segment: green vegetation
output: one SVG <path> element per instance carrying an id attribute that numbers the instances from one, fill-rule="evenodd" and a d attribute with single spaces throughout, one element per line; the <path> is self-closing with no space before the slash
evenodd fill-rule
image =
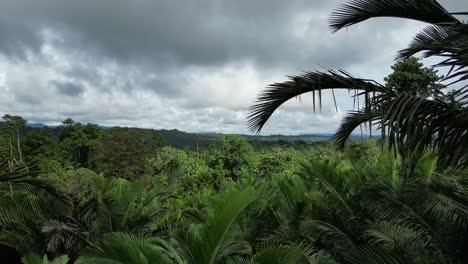
<path id="1" fill-rule="evenodd" d="M 396 264 L 415 263 L 467 263 L 468 231 L 468 140 L 466 87 L 446 93 L 437 73 L 409 56 L 421 50 L 427 55 L 444 55 L 450 58 L 439 65 L 456 67 L 445 78 L 460 81 L 467 77 L 467 27 L 433 0 L 381 1 L 354 0 L 332 15 L 332 28 L 339 29 L 377 16 L 394 16 L 420 20 L 434 24 L 424 31 L 401 56 L 406 59 L 396 63 L 386 85 L 354 78 L 343 72 L 308 73 L 285 83 L 274 84 L 263 93 L 253 108 L 250 123 L 253 130 L 260 130 L 273 112 L 284 102 L 301 93 L 344 87 L 360 90 L 365 99 L 364 107 L 345 119 L 333 142 L 318 144 L 252 144 L 240 135 L 217 136 L 207 145 L 183 149 L 166 144 L 161 136 L 147 130 L 128 128 L 102 128 L 93 124 L 82 124 L 67 118 L 61 127 L 50 129 L 25 129 L 26 119 L 6 114 L 0 127 L 0 244 L 5 248 L 14 248 L 21 256 L 22 263 L 96 263 L 117 264 L 164 263 L 193 264 L 290 263 L 329 264 L 342 263 Z M 370 122 L 381 125 L 383 137 L 357 140 L 348 139 L 355 128 Z"/>
<path id="2" fill-rule="evenodd" d="M 23 256 L 23 263 L 177 263 L 364 263 L 382 259 L 382 263 L 445 263 L 463 263 L 467 260 L 463 250 L 468 242 L 465 237 L 468 216 L 467 171 L 450 169 L 438 170 L 436 153 L 427 152 L 422 156 L 408 160 L 381 149 L 376 140 L 353 141 L 343 152 L 335 150 L 332 144 L 301 148 L 279 146 L 275 147 L 256 149 L 239 136 L 227 136 L 215 144 L 198 152 L 160 145 L 144 162 L 144 170 L 134 171 L 131 177 L 119 177 L 108 172 L 106 166 L 92 170 L 54 161 L 55 166 L 42 171 L 33 171 L 27 166 L 5 160 L 2 172 L 0 242 L 13 247 Z M 123 156 L 127 149 L 116 148 Z M 130 167 L 142 161 L 132 160 Z"/>

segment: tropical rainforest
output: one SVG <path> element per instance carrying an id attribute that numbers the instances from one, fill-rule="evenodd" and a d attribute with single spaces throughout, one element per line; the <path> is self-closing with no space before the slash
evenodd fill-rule
<path id="1" fill-rule="evenodd" d="M 252 132 L 260 132 L 271 116 L 283 103 L 304 93 L 313 93 L 314 111 L 320 111 L 325 90 L 348 89 L 356 102 L 354 111 L 348 114 L 333 137 L 323 142 L 295 144 L 275 141 L 263 144 L 240 135 L 216 136 L 203 145 L 172 146 L 160 135 L 150 130 L 82 124 L 69 118 L 58 127 L 32 128 L 22 116 L 5 114 L 0 125 L 0 253 L 3 263 L 47 264 L 84 263 L 129 264 L 151 263 L 206 264 L 255 264 L 292 263 L 328 264 L 343 263 L 363 264 L 446 263 L 468 263 L 468 84 L 468 25 L 458 17 L 468 16 L 466 12 L 450 13 L 435 0 L 352 0 L 337 8 L 330 18 L 330 27 L 335 31 L 378 17 L 394 17 L 421 21 L 428 24 L 398 56 L 391 73 L 382 84 L 371 80 L 358 78 L 343 70 L 314 71 L 291 77 L 289 81 L 271 84 L 259 96 L 251 108 L 247 123 Z M 437 63 L 427 68 L 422 60 L 430 56 Z M 364 129 L 369 137 L 354 137 L 353 131 Z"/>

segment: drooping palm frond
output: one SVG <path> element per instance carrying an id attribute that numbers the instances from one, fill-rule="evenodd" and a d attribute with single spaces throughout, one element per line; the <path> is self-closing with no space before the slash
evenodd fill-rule
<path id="1" fill-rule="evenodd" d="M 431 146 L 438 151 L 439 159 L 438 159 L 440 167 L 455 166 L 468 166 L 466 154 L 468 153 L 468 111 L 464 108 L 459 108 L 440 98 L 428 99 L 404 93 L 374 107 L 385 111 L 385 115 L 379 117 L 382 131 L 387 130 L 387 136 L 390 147 L 398 146 L 401 153 L 406 154 L 413 152 L 417 152 L 421 153 L 427 148 Z"/>
<path id="2" fill-rule="evenodd" d="M 435 177 L 429 185 L 430 191 L 418 196 L 419 200 L 425 201 L 423 203 L 419 202 L 419 208 L 423 214 L 424 214 L 429 218 L 445 223 L 453 225 L 457 230 L 468 230 L 468 198 L 465 194 L 467 193 L 466 187 L 459 184 L 454 179 L 449 179 L 435 172 Z"/>
<path id="3" fill-rule="evenodd" d="M 316 100 L 321 109 L 321 93 L 326 90 L 342 89 L 358 91 L 360 94 L 367 93 L 378 93 L 388 91 L 385 87 L 375 82 L 363 79 L 356 78 L 344 71 L 335 72 L 331 70 L 327 72 L 309 72 L 299 76 L 291 76 L 289 81 L 281 83 L 276 83 L 271 85 L 259 95 L 255 104 L 250 109 L 250 113 L 248 117 L 248 127 L 253 132 L 259 133 L 272 114 L 283 104 L 289 100 L 309 92 L 314 93 L 314 109 L 316 109 Z"/>
<path id="4" fill-rule="evenodd" d="M 67 210 L 68 201 L 68 197 L 56 187 L 52 181 L 48 180 L 35 178 L 35 173 L 26 164 L 18 162 L 14 160 L 2 159 L 0 162 L 0 223 L 6 225 L 30 218 L 42 217 L 48 213 L 55 213 L 57 210 L 62 212 Z"/>
<path id="5" fill-rule="evenodd" d="M 398 256 L 387 252 L 380 247 L 376 245 L 369 244 L 367 245 L 361 246 L 353 250 L 347 257 L 348 263 L 355 264 L 405 264 L 407 263 Z"/>
<path id="6" fill-rule="evenodd" d="M 365 237 L 368 239 L 368 243 L 379 246 L 381 250 L 397 256 L 406 263 L 417 263 L 423 259 L 439 263 L 446 263 L 447 260 L 437 247 L 434 251 L 433 245 L 427 237 L 427 233 L 423 232 L 409 223 L 400 224 L 382 221 L 378 222 L 372 223 L 366 231 Z M 426 258 L 425 256 L 431 256 Z"/>
<path id="7" fill-rule="evenodd" d="M 456 256 L 445 239 L 453 235 L 444 235 L 443 229 L 452 225 L 451 220 L 447 222 L 441 220 L 440 225 L 438 220 L 431 217 L 423 208 L 427 208 L 428 202 L 424 196 L 423 185 L 417 184 L 407 183 L 404 188 L 398 189 L 389 186 L 385 187 L 382 186 L 377 188 L 371 187 L 365 195 L 368 199 L 365 206 L 368 210 L 369 214 L 380 221 L 389 223 L 390 227 L 380 226 L 377 231 L 373 231 L 372 224 L 367 233 L 371 232 L 375 237 L 387 234 L 387 242 L 391 241 L 393 236 L 400 240 L 394 243 L 400 251 L 399 255 L 407 258 L 412 256 L 417 257 L 429 255 L 438 263 L 446 263 L 448 257 Z M 380 245 L 387 248 L 390 244 L 383 241 L 373 240 L 376 242 L 381 242 Z M 404 241 L 405 236 L 411 241 Z M 407 245 L 405 243 L 411 244 L 411 247 Z M 433 203 L 434 207 L 442 204 L 437 205 Z M 392 234 L 399 233 L 399 235 L 392 235 Z"/>
<path id="8" fill-rule="evenodd" d="M 324 221 L 312 219 L 307 219 L 302 222 L 301 226 L 301 230 L 304 235 L 310 236 L 314 239 L 320 242 L 331 250 L 339 254 L 343 254 L 356 246 L 354 239 L 354 234 L 350 234 L 351 224 L 347 224 L 344 219 L 335 220 L 335 224 L 330 221 Z"/>
<path id="9" fill-rule="evenodd" d="M 456 24 L 454 25 L 432 25 L 427 27 L 415 36 L 409 47 L 400 51 L 396 59 L 401 59 L 408 58 L 416 54 L 421 53 L 421 56 L 425 58 L 435 56 L 442 58 L 442 61 L 434 65 L 437 67 L 447 67 L 451 68 L 444 80 L 450 80 L 452 84 L 467 80 L 468 80 L 468 47 L 468 24 Z"/>
<path id="10" fill-rule="evenodd" d="M 333 138 L 337 145 L 338 149 L 343 149 L 347 141 L 350 137 L 353 132 L 359 127 L 364 124 L 369 124 L 375 123 L 379 120 L 380 114 L 374 110 L 370 110 L 363 109 L 363 110 L 351 112 L 346 116 L 340 125 L 339 129 L 338 129 Z M 381 129 L 382 133 L 386 129 Z M 383 138 L 386 135 L 382 134 Z"/>
<path id="11" fill-rule="evenodd" d="M 172 262 L 170 263 L 179 264 L 187 264 L 186 260 L 184 259 L 186 258 L 184 254 L 181 254 L 182 249 L 178 247 L 180 246 L 180 244 L 178 240 L 168 237 L 165 239 L 158 237 L 152 237 L 147 240 L 152 244 L 159 247 L 159 248 L 163 250 L 164 254 L 170 258 Z"/>
<path id="12" fill-rule="evenodd" d="M 316 99 L 321 104 L 321 92 L 330 89 L 346 88 L 355 90 L 355 95 L 364 95 L 365 103 L 362 109 L 358 106 L 356 111 L 346 117 L 335 136 L 338 147 L 342 149 L 353 130 L 366 123 L 371 133 L 373 124 L 380 128 L 382 138 L 386 137 L 388 132 L 390 147 L 399 150 L 403 155 L 413 151 L 420 152 L 431 146 L 439 151 L 439 167 L 456 166 L 467 166 L 468 147 L 468 86 L 457 89 L 449 95 L 441 95 L 441 98 L 420 98 L 407 94 L 402 94 L 368 80 L 354 78 L 349 73 L 329 71 L 325 73 L 313 72 L 291 77 L 289 81 L 270 85 L 258 98 L 256 103 L 251 107 L 247 124 L 252 132 L 259 133 L 272 114 L 285 102 L 304 93 L 313 92 L 314 112 Z M 409 47 L 401 51 L 398 58 L 407 58 L 418 53 L 423 53 L 423 57 L 439 56 L 443 58 L 442 62 L 436 64 L 435 66 L 451 68 L 444 80 L 450 80 L 452 84 L 468 80 L 468 25 L 456 18 L 435 0 L 352 0 L 332 13 L 330 21 L 332 28 L 336 31 L 345 27 L 359 23 L 373 17 L 396 17 L 417 20 L 433 24 L 417 35 Z M 464 11 L 456 15 L 467 15 Z"/>
<path id="13" fill-rule="evenodd" d="M 454 79 L 452 83 L 468 80 L 468 49 L 466 48 L 468 44 L 468 25 L 455 17 L 454 15 L 462 15 L 466 16 L 468 12 L 462 12 L 450 13 L 435 0 L 352 0 L 337 9 L 330 17 L 330 27 L 335 31 L 364 21 L 371 18 L 380 17 L 393 17 L 417 20 L 431 24 L 416 35 L 409 47 L 399 52 L 397 59 L 408 58 L 418 53 L 422 52 L 423 57 L 439 56 L 443 58 L 443 61 L 434 65 L 440 67 L 450 67 L 451 69 L 446 77 L 446 81 Z"/>
<path id="14" fill-rule="evenodd" d="M 354 130 L 361 125 L 369 123 L 377 125 L 381 132 L 381 138 L 387 140 L 390 149 L 399 149 L 400 153 L 406 156 L 416 153 L 421 153 L 428 148 L 437 149 L 439 167 L 458 166 L 467 166 L 468 140 L 468 109 L 447 101 L 445 97 L 437 97 L 433 99 L 424 98 L 407 93 L 397 94 L 382 93 L 371 98 L 366 108 L 349 114 L 343 121 L 335 135 L 334 139 L 337 144 L 338 148 L 342 149 Z"/>
<path id="15" fill-rule="evenodd" d="M 98 264 L 130 264 L 153 263 L 173 263 L 169 257 L 165 253 L 163 249 L 158 246 L 152 244 L 146 239 L 124 233 L 110 233 L 105 235 L 96 248 L 89 248 L 83 252 L 83 256 L 78 259 L 77 264 L 84 264 L 91 263 Z"/>
<path id="16" fill-rule="evenodd" d="M 330 26 L 335 32 L 345 27 L 359 23 L 371 18 L 380 17 L 394 17 L 411 19 L 434 24 L 461 23 L 435 0 L 352 0 L 343 5 L 333 12 L 330 18 Z"/>
<path id="17" fill-rule="evenodd" d="M 446 52 L 450 52 L 452 54 L 456 53 L 461 50 L 458 46 L 460 41 L 464 39 L 464 36 L 455 31 L 453 27 L 434 25 L 430 25 L 425 28 L 415 36 L 409 47 L 402 50 L 398 53 L 397 59 L 408 58 L 420 52 L 425 52 L 422 54 L 424 57 L 428 57 L 436 55 L 440 55 Z"/>
<path id="18" fill-rule="evenodd" d="M 68 222 L 64 222 L 52 219 L 49 219 L 44 221 L 41 228 L 42 233 L 45 235 L 47 244 L 47 252 L 54 254 L 58 252 L 65 253 L 72 258 L 78 256 L 80 249 L 90 246 L 93 246 L 93 242 L 89 241 L 90 234 L 90 230 L 86 230 L 83 226 L 78 223 Z M 91 225 L 93 223 L 88 223 Z"/>

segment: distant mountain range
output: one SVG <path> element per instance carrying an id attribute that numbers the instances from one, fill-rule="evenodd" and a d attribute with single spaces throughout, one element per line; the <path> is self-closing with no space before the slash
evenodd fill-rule
<path id="1" fill-rule="evenodd" d="M 40 123 L 27 123 L 27 126 L 34 128 L 41 128 L 48 127 L 47 125 Z"/>

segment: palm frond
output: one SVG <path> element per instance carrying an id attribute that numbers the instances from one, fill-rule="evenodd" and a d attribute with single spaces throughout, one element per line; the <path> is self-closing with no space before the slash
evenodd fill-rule
<path id="1" fill-rule="evenodd" d="M 427 27 L 417 34 L 408 48 L 401 50 L 398 55 L 397 59 L 404 59 L 419 53 L 425 58 L 435 56 L 442 58 L 442 62 L 436 64 L 435 67 L 448 67 L 450 70 L 444 80 L 451 80 L 451 84 L 457 83 L 463 81 L 468 80 L 468 49 L 466 48 L 468 44 L 468 24 L 447 25 L 432 25 Z"/>
<path id="2" fill-rule="evenodd" d="M 381 222 L 372 223 L 366 231 L 366 236 L 370 242 L 378 246 L 387 252 L 398 255 L 400 259 L 404 259 L 406 263 L 412 263 L 422 256 L 430 256 L 434 261 L 437 260 L 437 263 L 444 263 L 445 261 L 443 255 L 439 249 L 434 247 L 434 245 L 428 237 L 426 232 L 422 231 L 418 228 L 414 228 L 415 225 L 408 224 L 397 224 L 384 221 L 379 221 Z"/>
<path id="3" fill-rule="evenodd" d="M 230 252 L 233 247 L 239 248 L 239 244 L 232 233 L 232 229 L 238 218 L 246 208 L 256 200 L 259 195 L 259 192 L 250 187 L 240 190 L 234 190 L 227 193 L 220 202 L 213 213 L 197 232 L 188 232 L 180 236 L 180 239 L 186 252 L 183 254 L 190 258 L 190 263 L 197 263 L 201 264 L 212 263 L 216 263 L 225 257 L 227 257 L 226 252 Z"/>
<path id="4" fill-rule="evenodd" d="M 53 181 L 44 179 L 35 178 L 35 173 L 25 163 L 21 163 L 14 160 L 4 159 L 0 161 L 0 223 L 4 225 L 8 225 L 17 221 L 23 221 L 29 218 L 40 218 L 47 214 L 53 214 L 59 211 L 64 212 L 68 210 L 69 198 L 61 191 L 60 191 Z"/>
<path id="5" fill-rule="evenodd" d="M 365 109 L 360 111 L 355 111 L 348 114 L 341 123 L 339 128 L 335 134 L 333 138 L 337 145 L 338 149 L 344 149 L 345 144 L 355 129 L 364 124 L 371 123 L 377 120 L 380 114 L 375 111 Z"/>
<path id="6" fill-rule="evenodd" d="M 441 99 L 437 98 L 435 100 L 422 98 L 405 93 L 392 99 L 379 107 L 388 109 L 382 119 L 383 128 L 388 128 L 388 141 L 391 147 L 398 146 L 402 154 L 410 154 L 414 152 L 422 153 L 426 149 L 431 146 L 439 151 L 439 167 L 446 167 L 451 165 L 458 166 L 467 166 L 466 154 L 468 150 L 468 110 L 463 108 L 457 108 Z"/>
<path id="7" fill-rule="evenodd" d="M 276 264 L 274 263 L 281 264 L 279 263 L 289 264 L 298 263 L 296 264 L 304 263 L 308 263 L 312 256 L 313 248 L 309 245 L 293 245 L 295 244 L 288 245 L 284 245 L 271 244 L 265 245 L 259 249 L 259 253 L 258 253 L 253 257 L 254 263 L 263 264 L 269 264 L 267 263 Z"/>
<path id="8" fill-rule="evenodd" d="M 394 17 L 411 19 L 434 24 L 461 23 L 435 0 L 352 0 L 337 9 L 331 14 L 330 21 L 330 26 L 334 32 L 341 29 L 364 21 L 371 18 L 380 17 Z"/>
<path id="9" fill-rule="evenodd" d="M 329 194 L 331 199 L 335 200 L 342 207 L 345 212 L 351 216 L 355 215 L 354 214 L 353 206 L 350 202 L 349 198 L 351 194 L 351 186 L 350 181 L 352 177 L 347 171 L 344 172 L 337 168 L 337 164 L 330 162 L 314 161 L 309 164 L 304 164 L 300 174 L 303 178 L 313 182 L 318 183 L 316 186 L 319 190 Z"/>
<path id="10" fill-rule="evenodd" d="M 325 221 L 316 220 L 312 219 L 303 221 L 301 228 L 302 232 L 307 236 L 311 236 L 315 239 L 325 244 L 330 246 L 334 250 L 338 252 L 345 252 L 355 247 L 355 242 L 352 235 L 348 234 L 348 230 L 344 230 L 344 228 Z"/>
<path id="11" fill-rule="evenodd" d="M 321 92 L 325 90 L 341 89 L 356 90 L 366 93 L 382 92 L 387 91 L 385 87 L 374 82 L 368 80 L 356 78 L 344 71 L 335 72 L 331 70 L 327 72 L 309 72 L 299 76 L 291 76 L 289 81 L 281 83 L 276 83 L 271 85 L 259 95 L 255 104 L 250 109 L 250 113 L 248 117 L 248 127 L 253 132 L 259 133 L 272 114 L 283 104 L 289 100 L 305 93 L 312 92 L 314 97 L 314 109 L 316 108 L 315 101 L 321 102 Z"/>
<path id="12" fill-rule="evenodd" d="M 165 254 L 163 249 L 150 243 L 150 242 L 143 238 L 124 233 L 110 233 L 105 235 L 96 248 L 88 248 L 83 252 L 83 256 L 78 259 L 77 263 L 86 264 L 84 263 L 108 264 L 112 263 L 117 264 L 129 264 L 152 263 L 172 263 L 169 257 Z"/>
<path id="13" fill-rule="evenodd" d="M 401 264 L 408 263 L 403 261 L 397 256 L 388 253 L 381 248 L 375 245 L 369 244 L 371 245 L 360 246 L 352 251 L 347 257 L 347 261 L 352 264 Z"/>

